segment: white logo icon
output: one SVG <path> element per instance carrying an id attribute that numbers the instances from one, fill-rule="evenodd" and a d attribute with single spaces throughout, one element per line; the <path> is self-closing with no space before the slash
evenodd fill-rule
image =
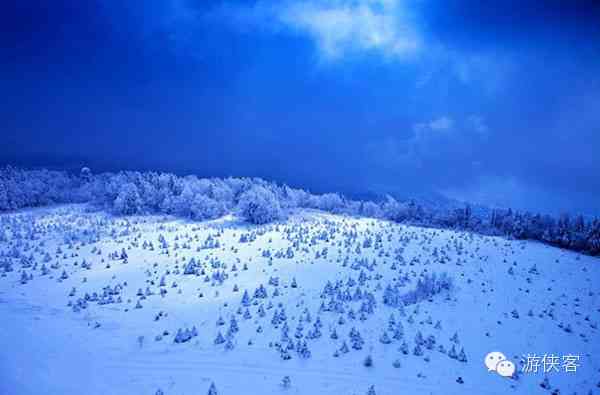
<path id="1" fill-rule="evenodd" d="M 506 356 L 503 353 L 495 351 L 497 352 L 491 352 L 486 355 L 484 362 L 489 371 L 496 371 L 496 367 L 500 361 L 507 360 Z"/>
<path id="2" fill-rule="evenodd" d="M 499 362 L 496 368 L 497 373 L 502 376 L 505 377 L 512 377 L 515 372 L 515 366 L 513 362 L 508 360 L 504 360 Z"/>
<path id="3" fill-rule="evenodd" d="M 493 371 L 504 377 L 512 377 L 515 371 L 515 366 L 513 362 L 509 361 L 503 353 L 496 351 L 487 354 L 484 360 L 485 365 L 490 372 Z"/>

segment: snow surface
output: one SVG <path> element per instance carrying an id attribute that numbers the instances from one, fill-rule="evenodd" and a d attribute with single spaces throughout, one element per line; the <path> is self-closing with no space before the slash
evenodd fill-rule
<path id="1" fill-rule="evenodd" d="M 303 211 L 278 224 L 250 226 L 231 216 L 208 222 L 190 222 L 169 217 L 115 217 L 99 212 L 88 212 L 86 206 L 70 205 L 0 215 L 0 268 L 13 267 L 0 278 L 0 394 L 157 394 L 206 394 L 213 381 L 219 394 L 366 394 L 372 384 L 377 394 L 548 394 L 559 388 L 561 394 L 600 394 L 600 345 L 597 324 L 600 319 L 600 260 L 533 242 L 517 241 L 453 231 L 406 226 L 385 221 Z M 547 373 L 551 389 L 540 388 L 545 373 L 520 373 L 515 380 L 488 372 L 483 361 L 486 353 L 499 350 L 516 363 L 527 353 L 581 356 L 576 373 Z M 401 294 L 415 289 L 418 277 L 425 273 L 447 273 L 454 281 L 453 288 L 400 309 L 382 303 L 386 285 L 401 282 Z M 357 287 L 375 297 L 374 311 L 359 315 L 366 298 L 338 303 L 343 312 L 320 311 L 320 304 L 343 298 L 346 289 L 353 296 Z M 303 358 L 295 349 L 289 351 L 289 361 L 281 358 L 282 328 L 286 326 L 295 347 L 298 331 L 311 353 Z M 404 329 L 403 339 L 382 343 L 380 339 L 392 314 Z M 423 356 L 413 355 L 418 331 L 426 338 L 432 334 L 437 342 L 431 351 L 422 345 Z M 437 350 L 440 343 L 447 351 L 454 345 L 458 353 L 463 348 L 468 361 L 464 363 Z M 184 342 L 174 342 L 178 330 L 196 327 L 197 335 Z M 361 350 L 352 349 L 349 333 L 354 326 L 365 342 Z M 197 262 L 196 274 L 183 274 L 191 257 Z M 307 339 L 319 317 L 321 337 Z M 343 282 L 328 295 L 323 295 L 327 282 Z M 267 298 L 252 298 L 261 283 L 267 291 Z M 286 320 L 273 324 L 273 316 L 284 308 Z M 216 248 L 201 248 L 209 236 L 220 245 Z M 232 316 L 240 330 L 227 335 Z M 350 351 L 333 356 L 345 340 Z M 245 289 L 250 294 L 249 306 L 241 306 Z M 230 342 L 214 344 L 219 331 Z M 215 272 L 227 274 L 221 282 L 212 278 Z M 83 302 L 84 297 L 96 292 L 100 298 Z M 407 356 L 399 350 L 403 341 L 409 346 Z M 284 376 L 291 378 L 288 389 L 281 384 Z M 151 291 L 151 295 L 137 296 L 139 289 Z M 166 240 L 167 248 L 161 248 L 160 235 Z M 363 286 L 358 284 L 361 271 L 365 277 Z M 329 337 L 334 327 L 339 339 Z M 370 354 L 372 367 L 363 363 Z M 268 282 L 277 276 L 279 286 Z M 128 259 L 120 259 L 124 248 Z M 266 315 L 257 314 L 261 305 Z M 348 287 L 350 277 L 357 283 Z M 247 308 L 251 318 L 243 318 Z M 457 332 L 458 342 L 450 341 Z M 216 324 L 221 316 L 225 325 Z"/>

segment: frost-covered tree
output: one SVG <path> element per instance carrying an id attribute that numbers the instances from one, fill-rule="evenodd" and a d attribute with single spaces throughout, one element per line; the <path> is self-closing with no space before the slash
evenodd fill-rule
<path id="1" fill-rule="evenodd" d="M 381 209 L 383 217 L 394 221 L 401 222 L 407 219 L 407 215 L 405 207 L 399 203 L 396 199 L 388 195 L 387 194 L 385 201 L 381 205 Z"/>
<path id="2" fill-rule="evenodd" d="M 309 201 L 309 205 L 314 208 L 320 209 L 325 211 L 336 212 L 341 212 L 344 206 L 344 202 L 340 195 L 336 193 L 327 193 L 319 196 L 312 195 Z"/>
<path id="3" fill-rule="evenodd" d="M 208 395 L 218 395 L 218 392 L 216 386 L 214 382 L 212 382 L 210 386 L 208 391 Z"/>
<path id="4" fill-rule="evenodd" d="M 222 216 L 226 213 L 226 207 L 224 202 L 220 202 L 201 194 L 199 194 L 194 196 L 191 200 L 190 207 L 190 214 L 192 219 L 201 220 L 218 218 Z"/>
<path id="5" fill-rule="evenodd" d="M 361 203 L 360 212 L 360 214 L 371 218 L 378 218 L 382 217 L 383 213 L 381 207 L 377 204 L 373 202 L 368 201 Z"/>
<path id="6" fill-rule="evenodd" d="M 0 179 L 0 211 L 5 211 L 10 209 L 8 198 L 7 189 L 7 187 L 4 180 Z"/>
<path id="7" fill-rule="evenodd" d="M 135 184 L 129 182 L 122 185 L 119 190 L 118 194 L 114 201 L 113 206 L 114 210 L 119 214 L 129 215 L 136 214 L 140 213 L 142 209 L 142 201 L 139 195 L 137 188 Z"/>
<path id="8" fill-rule="evenodd" d="M 84 167 L 81 168 L 80 173 L 80 177 L 84 182 L 88 182 L 91 181 L 92 177 L 92 173 L 89 167 L 84 166 Z"/>
<path id="9" fill-rule="evenodd" d="M 282 217 L 282 211 L 279 203 L 276 198 L 275 194 L 267 188 L 260 186 L 254 186 L 240 196 L 238 204 L 238 209 L 241 215 L 250 222 L 256 224 L 262 224 L 274 221 Z"/>

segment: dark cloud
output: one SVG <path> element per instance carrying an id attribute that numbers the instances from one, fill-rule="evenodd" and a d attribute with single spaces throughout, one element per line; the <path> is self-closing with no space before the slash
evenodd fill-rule
<path id="1" fill-rule="evenodd" d="M 600 214 L 600 162 L 594 158 L 600 146 L 600 80 L 596 72 L 600 67 L 598 7 L 590 2 L 381 2 L 369 1 L 369 11 L 357 12 L 358 2 L 325 2 L 201 1 L 176 0 L 164 2 L 18 2 L 4 6 L 0 87 L 10 99 L 0 110 L 5 125 L 0 140 L 0 159 L 25 165 L 92 163 L 99 171 L 126 168 L 155 169 L 220 176 L 260 176 L 320 191 L 339 190 L 356 193 L 367 191 L 412 193 L 441 192 L 453 197 L 544 210 L 576 210 Z"/>

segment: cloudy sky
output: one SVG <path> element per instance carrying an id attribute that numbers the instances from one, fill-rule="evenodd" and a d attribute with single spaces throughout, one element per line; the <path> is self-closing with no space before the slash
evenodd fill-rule
<path id="1" fill-rule="evenodd" d="M 463 200 L 549 212 L 572 211 L 600 215 L 600 44 L 600 8 L 591 1 L 525 1 L 341 0 L 271 1 L 147 0 L 23 1 L 3 5 L 0 45 L 0 85 L 5 99 L 1 107 L 0 162 L 31 166 L 77 166 L 87 162 L 94 170 L 153 169 L 210 176 L 258 176 L 317 191 L 342 191 L 348 193 L 391 192 L 406 196 L 436 193 Z"/>

